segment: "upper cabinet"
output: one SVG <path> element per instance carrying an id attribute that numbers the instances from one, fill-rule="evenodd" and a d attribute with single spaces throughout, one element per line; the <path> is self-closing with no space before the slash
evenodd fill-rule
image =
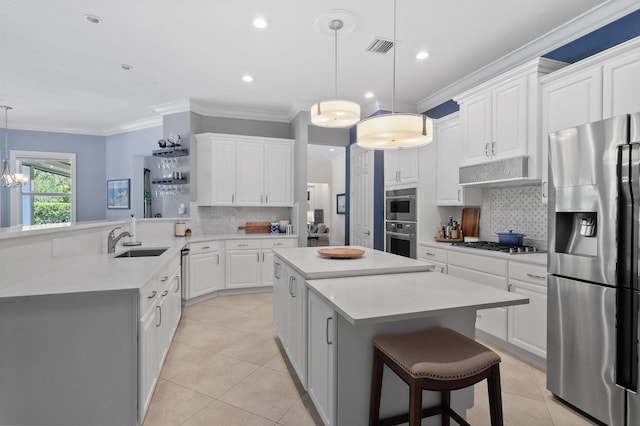
<path id="1" fill-rule="evenodd" d="M 552 132 L 623 114 L 640 111 L 640 82 L 637 77 L 640 73 L 640 40 L 631 40 L 567 67 L 541 79 L 541 125 L 540 141 L 542 156 L 542 202 L 547 203 L 548 189 L 548 134 Z"/>
<path id="2" fill-rule="evenodd" d="M 528 156 L 528 178 L 537 178 L 540 172 L 538 163 L 539 155 L 537 134 L 538 88 L 539 77 L 562 67 L 565 63 L 538 58 L 486 82 L 454 98 L 459 103 L 462 133 L 462 165 L 472 165 L 519 156 Z"/>
<path id="3" fill-rule="evenodd" d="M 469 188 L 459 185 L 459 174 L 458 169 L 462 160 L 462 132 L 460 121 L 459 114 L 455 113 L 437 121 L 435 125 L 436 163 L 437 176 L 436 180 L 437 198 L 437 204 L 443 206 L 451 206 L 478 205 L 482 203 L 482 188 Z"/>
<path id="4" fill-rule="evenodd" d="M 291 206 L 293 202 L 293 154 L 294 140 L 206 133 L 194 136 L 198 142 L 197 159 L 197 205 L 205 206 Z"/>
<path id="5" fill-rule="evenodd" d="M 384 166 L 385 174 L 384 179 L 386 187 L 398 186 L 410 184 L 417 184 L 419 175 L 419 157 L 417 148 L 407 148 L 409 149 L 388 150 L 384 151 Z"/>

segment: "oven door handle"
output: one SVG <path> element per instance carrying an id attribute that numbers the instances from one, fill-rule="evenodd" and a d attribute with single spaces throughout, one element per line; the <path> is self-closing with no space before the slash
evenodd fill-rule
<path id="1" fill-rule="evenodd" d="M 389 200 L 405 199 L 414 200 L 416 199 L 416 196 L 412 195 L 400 195 L 398 196 L 386 196 L 386 199 Z"/>
<path id="2" fill-rule="evenodd" d="M 406 234 L 404 233 L 393 232 L 387 231 L 387 235 L 396 238 L 406 240 L 410 240 L 415 239 L 415 233 Z"/>

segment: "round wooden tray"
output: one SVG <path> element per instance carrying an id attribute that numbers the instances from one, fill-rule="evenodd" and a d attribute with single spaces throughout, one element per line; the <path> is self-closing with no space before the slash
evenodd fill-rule
<path id="1" fill-rule="evenodd" d="M 317 251 L 321 256 L 338 259 L 348 259 L 361 257 L 365 252 L 364 250 L 351 248 L 326 248 L 322 249 L 318 249 Z"/>

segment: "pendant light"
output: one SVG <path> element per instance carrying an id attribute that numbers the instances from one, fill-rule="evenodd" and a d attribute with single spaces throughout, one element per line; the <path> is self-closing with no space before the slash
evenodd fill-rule
<path id="1" fill-rule="evenodd" d="M 4 110 L 5 119 L 4 140 L 4 157 L 2 160 L 2 169 L 0 173 L 0 187 L 5 188 L 11 188 L 20 186 L 28 182 L 28 177 L 19 173 L 11 173 L 10 168 L 8 145 L 8 118 L 7 120 L 8 111 L 13 107 L 4 105 L 0 105 L 0 109 Z"/>
<path id="2" fill-rule="evenodd" d="M 433 140 L 433 121 L 423 114 L 395 113 L 395 85 L 396 63 L 396 0 L 394 0 L 393 13 L 393 59 L 392 110 L 390 114 L 383 114 L 364 119 L 357 124 L 357 146 L 369 149 L 394 149 L 415 147 L 428 144 Z"/>
<path id="3" fill-rule="evenodd" d="M 337 65 L 338 59 L 337 52 L 338 50 L 337 33 L 343 26 L 343 21 L 339 19 L 334 19 L 329 22 L 329 28 L 334 31 L 335 49 L 335 99 L 323 101 L 313 104 L 311 108 L 311 123 L 320 127 L 339 128 L 350 127 L 357 123 L 360 119 L 360 105 L 352 101 L 337 99 L 338 93 L 338 80 Z"/>

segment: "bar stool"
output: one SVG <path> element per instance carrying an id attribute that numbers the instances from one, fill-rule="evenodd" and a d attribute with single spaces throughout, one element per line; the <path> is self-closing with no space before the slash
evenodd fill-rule
<path id="1" fill-rule="evenodd" d="M 413 334 L 379 336 L 373 339 L 374 353 L 369 426 L 380 425 L 395 425 L 408 422 L 410 426 L 421 425 L 421 418 L 437 415 L 441 415 L 443 426 L 449 426 L 451 416 L 459 425 L 470 425 L 450 407 L 450 391 L 463 389 L 487 378 L 491 421 L 491 426 L 502 426 L 503 422 L 499 366 L 500 358 L 497 354 L 481 344 L 448 328 L 437 328 Z M 383 371 L 385 364 L 409 385 L 410 389 L 409 413 L 380 420 L 379 416 Z M 422 409 L 422 390 L 441 392 L 441 404 L 436 407 Z"/>

